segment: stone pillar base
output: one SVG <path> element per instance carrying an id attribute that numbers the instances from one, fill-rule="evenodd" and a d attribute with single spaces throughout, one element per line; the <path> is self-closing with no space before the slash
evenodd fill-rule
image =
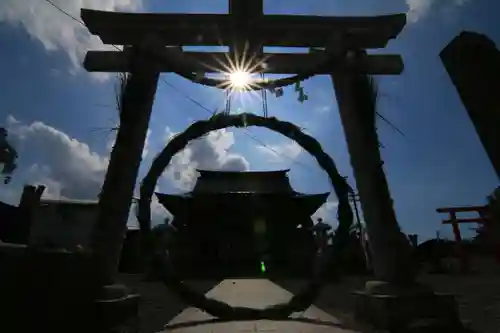
<path id="1" fill-rule="evenodd" d="M 94 301 L 93 308 L 97 325 L 102 329 L 112 329 L 117 330 L 123 327 L 127 332 L 138 331 L 139 319 L 139 308 L 140 296 L 139 294 L 131 293 L 126 286 L 119 284 L 103 286 L 99 298 Z"/>
<path id="2" fill-rule="evenodd" d="M 420 285 L 416 285 L 409 288 L 395 288 L 384 282 L 371 281 L 367 283 L 365 290 L 355 292 L 356 303 L 355 304 L 355 319 L 379 329 L 395 332 L 403 331 L 408 333 L 411 326 L 416 329 L 429 328 L 452 329 L 453 332 L 461 332 L 462 328 L 458 312 L 458 306 L 453 295 L 435 293 L 429 288 Z"/>

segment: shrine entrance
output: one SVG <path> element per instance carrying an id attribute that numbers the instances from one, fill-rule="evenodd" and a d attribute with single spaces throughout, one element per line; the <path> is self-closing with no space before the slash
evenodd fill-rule
<path id="1" fill-rule="evenodd" d="M 252 227 L 252 221 L 246 215 L 227 212 L 220 214 L 221 206 L 214 206 L 210 211 L 206 210 L 197 214 L 192 214 L 188 225 L 184 228 L 177 229 L 179 234 L 182 232 L 184 241 L 181 246 L 170 250 L 169 254 L 172 258 L 172 264 L 178 273 L 185 278 L 203 278 L 256 277 L 260 276 L 260 255 L 256 236 Z M 177 218 L 174 222 L 180 222 Z"/>
<path id="2" fill-rule="evenodd" d="M 313 224 L 310 216 L 326 201 L 329 193 L 313 194 L 304 194 L 295 192 L 289 182 L 287 170 L 271 171 L 247 171 L 243 172 L 198 170 L 199 175 L 193 191 L 178 195 L 156 193 L 160 203 L 174 216 L 172 223 L 178 236 L 187 242 L 179 249 L 172 249 L 169 255 L 181 257 L 182 261 L 174 259 L 176 267 L 182 266 L 182 276 L 192 276 L 197 272 L 208 275 L 231 276 L 260 277 L 279 274 L 283 276 L 296 277 L 299 272 L 301 277 L 310 276 L 316 250 L 312 228 Z"/>
<path id="3" fill-rule="evenodd" d="M 151 198 L 159 178 L 174 156 L 178 153 L 192 140 L 198 139 L 210 132 L 224 128 L 255 126 L 264 127 L 280 133 L 293 140 L 313 156 L 328 175 L 338 200 L 338 215 L 339 225 L 332 239 L 332 246 L 313 261 L 308 257 L 307 264 L 313 263 L 314 267 L 309 266 L 308 270 L 314 273 L 305 288 L 296 294 L 286 303 L 272 305 L 262 309 L 253 309 L 246 307 L 234 307 L 222 301 L 210 298 L 197 292 L 184 283 L 172 263 L 171 256 L 163 251 L 153 251 L 153 265 L 164 284 L 188 304 L 201 309 L 213 316 L 226 320 L 287 319 L 293 312 L 304 311 L 313 303 L 325 281 L 325 277 L 330 264 L 334 264 L 345 245 L 353 219 L 353 215 L 348 198 L 349 187 L 346 183 L 344 177 L 340 176 L 334 162 L 323 150 L 318 142 L 312 137 L 304 133 L 296 125 L 273 118 L 262 117 L 248 113 L 236 115 L 219 114 L 208 120 L 195 122 L 183 132 L 171 139 L 167 145 L 154 160 L 141 185 L 138 218 L 141 227 L 145 229 L 151 224 Z M 214 179 L 222 180 L 220 171 L 201 171 L 201 179 L 208 174 L 205 179 L 211 181 L 198 183 L 192 192 L 181 197 L 189 200 L 182 202 L 178 196 L 156 194 L 165 207 L 177 208 L 177 215 L 182 217 L 180 225 L 185 226 L 190 225 L 189 216 L 197 217 L 199 211 L 201 216 L 207 216 L 204 206 L 211 205 L 214 209 L 214 197 L 231 195 L 234 204 L 241 209 L 239 215 L 249 216 L 251 221 L 262 216 L 266 217 L 266 230 L 269 219 L 285 213 L 284 217 L 304 217 L 309 210 L 314 212 L 326 199 L 328 193 L 320 195 L 302 195 L 292 190 L 288 182 L 283 180 L 285 172 L 260 172 L 270 180 L 271 186 L 266 186 L 261 177 L 247 177 L 259 172 L 248 172 L 242 173 L 228 172 L 234 180 L 240 178 L 238 182 L 222 181 L 223 189 L 236 188 L 240 190 L 234 193 L 219 191 L 214 187 Z M 276 249 L 290 249 L 288 242 L 298 240 L 287 233 L 276 233 L 261 238 L 260 245 L 264 245 L 258 250 L 263 250 L 268 240 L 273 241 Z M 240 203 L 250 203 L 259 196 L 274 205 L 264 205 L 265 200 L 257 200 L 258 205 L 247 206 Z M 261 223 L 251 224 L 262 237 L 264 229 Z M 279 251 L 266 251 L 265 255 L 272 255 L 281 260 Z M 308 236 L 301 231 L 295 231 L 295 235 Z M 254 186 L 262 191 L 247 191 Z M 259 180 L 256 187 L 252 180 Z M 238 215 L 230 213 L 229 217 Z"/>
<path id="4" fill-rule="evenodd" d="M 260 275 L 259 264 L 260 255 L 256 237 L 251 227 L 251 221 L 247 221 L 239 216 L 233 216 L 233 218 L 221 222 L 217 227 L 217 235 L 227 235 L 227 237 L 218 237 L 216 246 L 217 252 L 218 268 L 223 272 L 223 276 L 228 277 L 234 276 L 253 277 L 257 277 Z"/>
<path id="5" fill-rule="evenodd" d="M 371 178 L 361 177 L 369 165 L 378 170 L 378 162 L 366 162 L 366 158 L 373 155 L 373 147 L 366 145 L 366 134 L 360 130 L 362 116 L 357 113 L 356 88 L 359 76 L 374 75 L 398 75 L 404 70 L 400 55 L 367 54 L 366 49 L 384 48 L 391 39 L 396 38 L 406 24 L 406 16 L 402 14 L 367 17 L 336 17 L 265 15 L 263 11 L 263 1 L 229 0 L 229 14 L 143 14 L 110 12 L 82 9 L 81 16 L 90 33 L 99 36 L 104 44 L 125 45 L 123 51 L 88 51 L 83 65 L 90 72 L 129 72 L 130 76 L 125 89 L 120 118 L 120 126 L 101 194 L 94 249 L 98 258 L 103 283 L 112 283 L 115 273 L 128 213 L 135 185 L 155 93 L 160 72 L 173 72 L 198 84 L 227 89 L 227 79 L 218 80 L 205 77 L 205 73 L 223 73 L 234 69 L 232 64 L 243 64 L 247 58 L 252 60 L 247 69 L 252 73 L 296 74 L 280 80 L 257 80 L 250 85 L 251 90 L 268 90 L 278 95 L 283 93 L 282 88 L 320 74 L 331 75 L 344 127 L 364 211 L 378 221 L 369 222 L 385 230 L 394 229 L 397 235 L 397 221 L 388 222 L 378 204 L 368 206 L 367 201 L 383 198 L 364 187 L 387 186 L 384 182 L 374 186 Z M 296 47 L 312 48 L 310 53 L 266 53 L 263 46 Z M 221 46 L 229 46 L 229 52 L 188 52 L 182 50 L 182 46 Z M 379 236 L 370 235 L 371 242 L 387 242 Z"/>
<path id="6" fill-rule="evenodd" d="M 229 0 L 229 14 L 152 14 L 114 13 L 83 9 L 81 15 L 86 27 L 106 44 L 124 45 L 123 51 L 88 51 L 83 66 L 90 72 L 130 72 L 121 105 L 120 125 L 100 198 L 94 249 L 97 261 L 100 282 L 104 285 L 113 283 L 130 206 L 137 178 L 157 84 L 160 72 L 173 72 L 197 84 L 224 89 L 231 87 L 228 78 L 221 79 L 207 78 L 206 73 L 231 74 L 238 70 L 234 65 L 252 61 L 243 69 L 255 74 L 296 74 L 286 78 L 274 80 L 260 79 L 249 83 L 248 90 L 273 91 L 277 97 L 283 94 L 283 87 L 296 84 L 301 103 L 307 99 L 300 87 L 300 82 L 319 74 L 331 75 L 362 208 L 365 218 L 377 283 L 367 283 L 365 291 L 359 293 L 359 317 L 384 329 L 404 326 L 421 317 L 446 318 L 457 324 L 454 309 L 444 313 L 446 299 L 418 286 L 410 262 L 410 247 L 397 222 L 381 159 L 375 123 L 376 113 L 373 85 L 368 75 L 398 75 L 404 70 L 400 55 L 369 54 L 366 50 L 384 48 L 390 40 L 397 37 L 406 23 L 406 14 L 365 17 L 327 17 L 292 15 L 264 15 L 262 0 Z M 304 291 L 297 294 L 286 304 L 275 305 L 262 310 L 230 306 L 190 290 L 160 262 L 159 266 L 167 284 L 193 306 L 201 308 L 219 318 L 231 319 L 284 318 L 296 311 L 304 310 L 314 301 L 323 282 L 321 277 L 312 280 Z M 339 228 L 336 233 L 340 247 L 352 220 L 352 212 L 349 206 L 345 181 L 338 173 L 334 164 L 315 139 L 303 133 L 291 124 L 269 117 L 266 111 L 264 119 L 254 119 L 254 125 L 267 127 L 294 139 L 299 138 L 303 147 L 314 155 L 320 165 L 329 175 L 339 201 Z M 156 181 L 168 163 L 170 151 L 179 151 L 189 141 L 208 129 L 218 129 L 233 126 L 246 127 L 246 119 L 220 118 L 215 114 L 210 120 L 195 123 L 181 136 L 172 139 L 164 156 L 155 161 L 141 187 L 141 230 L 146 236 L 150 230 L 151 213 L 149 208 Z M 265 53 L 264 46 L 309 48 L 310 53 Z M 222 46 L 229 46 L 229 52 L 186 52 L 183 46 Z M 414 301 L 399 295 L 416 295 Z M 392 323 L 387 323 L 387 318 L 398 318 Z M 391 299 L 391 305 L 379 303 Z M 413 308 L 414 303 L 422 304 L 418 309 Z M 243 114 L 244 117 L 258 117 L 251 114 Z M 404 309 L 397 313 L 400 304 Z M 400 313 L 409 315 L 401 318 Z"/>

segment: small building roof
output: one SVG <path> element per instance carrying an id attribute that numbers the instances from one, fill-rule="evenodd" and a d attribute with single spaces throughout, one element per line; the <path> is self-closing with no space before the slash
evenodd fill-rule
<path id="1" fill-rule="evenodd" d="M 69 199 L 65 199 L 61 200 L 57 199 L 41 199 L 40 202 L 40 206 L 46 206 L 44 207 L 51 206 L 95 206 L 98 204 L 98 200 L 87 200 Z"/>
<path id="2" fill-rule="evenodd" d="M 283 209 L 296 209 L 311 215 L 324 203 L 330 193 L 310 194 L 305 194 L 294 191 L 286 174 L 290 169 L 274 171 L 220 171 L 198 170 L 200 173 L 192 192 L 176 195 L 156 193 L 159 202 L 171 213 L 175 216 L 183 215 L 185 211 L 208 209 L 213 206 L 232 207 L 242 205 L 242 209 L 252 209 L 269 205 L 276 205 Z"/>
<path id="3" fill-rule="evenodd" d="M 269 204 L 279 203 L 280 207 L 286 209 L 297 209 L 306 212 L 309 216 L 315 213 L 321 205 L 325 203 L 330 193 L 312 194 L 305 194 L 296 192 L 286 193 L 265 193 L 243 192 L 234 192 L 230 193 L 191 193 L 175 195 L 159 193 L 155 193 L 159 201 L 172 215 L 177 216 L 182 215 L 189 210 L 213 206 L 227 207 L 229 206 L 234 207 L 235 204 L 240 204 L 244 201 L 249 204 L 246 206 L 251 208 L 254 202 L 251 198 L 257 198 L 259 202 L 265 202 Z M 246 202 L 246 198 L 251 199 Z"/>
<path id="4" fill-rule="evenodd" d="M 68 199 L 41 199 L 39 204 L 46 205 L 96 205 L 100 202 L 97 200 L 88 200 Z"/>

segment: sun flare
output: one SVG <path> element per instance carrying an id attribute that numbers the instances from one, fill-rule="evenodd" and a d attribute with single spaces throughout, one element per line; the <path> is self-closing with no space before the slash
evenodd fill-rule
<path id="1" fill-rule="evenodd" d="M 232 87 L 236 89 L 244 89 L 248 87 L 251 81 L 251 77 L 249 73 L 245 71 L 237 70 L 232 72 L 229 75 L 229 80 Z"/>

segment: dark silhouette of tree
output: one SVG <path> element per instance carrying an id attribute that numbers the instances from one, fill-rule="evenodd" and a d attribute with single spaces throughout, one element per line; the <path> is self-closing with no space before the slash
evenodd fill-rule
<path id="1" fill-rule="evenodd" d="M 353 274 L 358 274 L 367 272 L 366 258 L 361 238 L 359 233 L 358 226 L 352 225 L 349 230 L 348 238 L 339 259 L 333 263 L 331 263 L 337 267 L 332 267 L 333 273 L 340 273 L 339 270 L 346 273 Z M 333 234 L 330 234 L 329 237 L 333 237 Z"/>
<path id="2" fill-rule="evenodd" d="M 17 167 L 15 162 L 18 157 L 17 151 L 10 145 L 7 139 L 9 134 L 5 128 L 0 128 L 0 161 L 3 165 L 3 168 L 0 174 L 5 175 L 4 182 L 6 185 L 11 181 L 12 177 L 12 173 L 14 172 Z"/>
<path id="3" fill-rule="evenodd" d="M 486 222 L 480 224 L 475 228 L 471 228 L 477 233 L 472 239 L 472 243 L 479 247 L 483 251 L 487 253 L 494 253 L 500 242 L 500 186 L 487 198 L 488 202 L 487 209 L 483 215 L 486 219 Z"/>

